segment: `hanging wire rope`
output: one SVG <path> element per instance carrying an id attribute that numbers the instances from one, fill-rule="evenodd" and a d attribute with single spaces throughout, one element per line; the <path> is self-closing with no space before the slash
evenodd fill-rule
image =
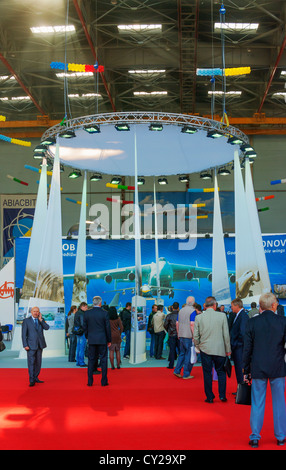
<path id="1" fill-rule="evenodd" d="M 69 0 L 67 0 L 66 20 L 65 41 L 65 51 L 64 55 L 65 59 L 64 82 L 64 103 L 65 117 L 63 118 L 67 119 L 68 117 L 68 110 L 69 112 L 69 118 L 72 119 L 72 117 L 69 98 L 68 85 L 67 63 L 67 33 L 69 18 Z"/>
<path id="2" fill-rule="evenodd" d="M 223 23 L 225 23 L 225 16 L 226 10 L 223 3 L 222 4 L 219 11 L 220 13 L 221 33 L 222 56 L 222 93 L 223 91 L 222 106 L 223 106 L 222 113 L 223 113 L 222 122 L 225 123 L 226 109 L 226 81 L 225 68 L 226 70 L 225 61 L 225 39 L 224 32 Z"/>

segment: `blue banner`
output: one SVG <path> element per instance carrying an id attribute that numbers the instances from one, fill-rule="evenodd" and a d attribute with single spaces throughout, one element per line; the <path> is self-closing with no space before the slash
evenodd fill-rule
<path id="1" fill-rule="evenodd" d="M 211 295 L 212 253 L 212 238 L 199 238 L 195 249 L 188 251 L 179 250 L 179 239 L 159 239 L 160 275 L 161 295 L 166 306 L 172 305 L 173 301 L 178 301 L 181 306 L 189 295 L 193 295 L 198 303 L 202 306 L 207 296 Z M 134 240 L 87 240 L 86 255 L 87 276 L 88 280 L 87 293 L 87 300 L 90 305 L 94 295 L 100 295 L 108 305 L 118 295 L 118 307 L 123 306 L 134 296 L 135 256 L 135 245 Z M 280 295 L 280 303 L 286 305 L 286 234 L 264 236 L 263 240 L 272 289 Z M 147 309 L 151 308 L 156 296 L 156 273 L 155 244 L 154 240 L 141 240 L 142 262 L 142 283 L 146 291 L 144 295 L 147 299 Z M 71 304 L 77 245 L 77 239 L 72 240 L 62 240 L 65 302 L 67 312 Z M 30 238 L 18 238 L 15 245 L 16 277 L 16 287 L 21 288 L 23 283 Z M 225 243 L 231 293 L 233 299 L 235 296 L 235 237 L 226 237 Z"/>

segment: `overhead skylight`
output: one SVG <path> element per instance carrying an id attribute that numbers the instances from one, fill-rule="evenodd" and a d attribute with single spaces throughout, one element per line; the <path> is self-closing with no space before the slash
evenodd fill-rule
<path id="1" fill-rule="evenodd" d="M 61 25 L 57 26 L 48 26 L 32 27 L 30 28 L 33 34 L 49 34 L 58 33 L 73 32 L 75 31 L 75 27 L 72 25 L 64 26 L 66 25 Z"/>
<path id="2" fill-rule="evenodd" d="M 240 97 L 242 93 L 241 91 L 228 91 L 224 93 L 223 91 L 208 91 L 208 93 L 211 97 L 211 95 L 220 96 L 225 96 L 223 95 L 229 96 Z"/>
<path id="3" fill-rule="evenodd" d="M 230 33 L 237 33 L 254 32 L 258 30 L 259 24 L 257 23 L 233 23 L 235 22 L 229 23 L 221 23 L 217 22 L 216 24 L 215 22 L 215 30 L 222 30 L 220 29 L 226 30 Z"/>
<path id="4" fill-rule="evenodd" d="M 282 99 L 286 98 L 286 92 L 277 92 L 273 94 L 273 97 L 282 98 L 284 98 Z"/>
<path id="5" fill-rule="evenodd" d="M 162 95 L 166 95 L 169 93 L 166 91 L 156 91 L 150 92 L 140 91 L 142 92 L 138 91 L 140 92 L 134 92 L 134 95 L 137 96 L 147 96 Z"/>
<path id="6" fill-rule="evenodd" d="M 152 33 L 161 32 L 162 30 L 162 24 L 148 24 L 150 25 L 144 24 L 126 24 L 128 25 L 121 24 L 123 25 L 118 25 L 118 28 L 119 32 L 126 33 Z"/>
<path id="7" fill-rule="evenodd" d="M 129 70 L 128 73 L 138 75 L 142 75 L 146 76 L 151 75 L 164 73 L 167 71 L 164 69 L 159 70 L 157 69 L 139 69 L 135 70 Z"/>
<path id="8" fill-rule="evenodd" d="M 79 94 L 69 94 L 68 97 L 71 98 L 89 98 L 93 97 L 102 98 L 102 96 L 100 94 L 96 93 L 86 93 L 81 95 Z"/>
<path id="9" fill-rule="evenodd" d="M 0 81 L 9 80 L 15 80 L 15 77 L 13 76 L 6 75 L 4 76 L 0 76 Z"/>
<path id="10" fill-rule="evenodd" d="M 55 75 L 59 78 L 84 78 L 93 76 L 95 75 L 91 72 L 66 72 L 68 73 L 63 72 L 62 73 L 58 73 Z"/>
<path id="11" fill-rule="evenodd" d="M 2 97 L 1 96 L 0 101 L 18 101 L 31 100 L 31 98 L 29 96 L 25 95 L 25 96 L 9 97 Z"/>

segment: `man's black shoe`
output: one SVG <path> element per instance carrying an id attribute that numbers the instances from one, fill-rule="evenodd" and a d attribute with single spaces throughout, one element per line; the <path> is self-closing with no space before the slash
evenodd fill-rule
<path id="1" fill-rule="evenodd" d="M 35 382 L 30 382 L 29 387 L 31 387 L 35 386 Z"/>
<path id="2" fill-rule="evenodd" d="M 212 404 L 213 403 L 213 399 L 208 400 L 210 399 L 206 399 L 205 402 L 208 403 Z"/>
<path id="3" fill-rule="evenodd" d="M 283 440 L 277 440 L 277 444 L 278 446 L 282 446 L 285 445 L 285 439 Z"/>
<path id="4" fill-rule="evenodd" d="M 257 440 L 251 440 L 250 439 L 249 444 L 252 448 L 258 448 L 259 445 L 259 441 Z"/>

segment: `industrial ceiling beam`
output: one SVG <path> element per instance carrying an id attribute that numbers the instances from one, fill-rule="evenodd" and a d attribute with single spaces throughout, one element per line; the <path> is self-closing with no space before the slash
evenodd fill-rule
<path id="1" fill-rule="evenodd" d="M 97 61 L 97 57 L 91 37 L 88 31 L 80 8 L 77 0 L 73 0 L 74 5 L 79 18 L 81 23 L 87 40 L 95 60 L 96 61 Z M 104 85 L 106 91 L 110 101 L 113 111 L 115 112 L 116 110 L 110 91 L 103 72 L 100 72 L 100 76 Z"/>
<path id="2" fill-rule="evenodd" d="M 285 36 L 277 58 L 273 69 L 268 83 L 265 91 L 260 105 L 257 112 L 260 113 L 261 111 L 267 96 L 273 80 L 278 66 L 284 51 L 286 44 L 286 36 Z"/>
<path id="3" fill-rule="evenodd" d="M 9 63 L 1 53 L 0 54 L 0 59 L 5 66 L 9 71 L 15 78 L 21 87 L 24 91 L 31 99 L 39 111 L 42 115 L 46 115 L 46 113 L 36 100 L 32 95 L 28 89 L 24 84 L 20 78 Z"/>

